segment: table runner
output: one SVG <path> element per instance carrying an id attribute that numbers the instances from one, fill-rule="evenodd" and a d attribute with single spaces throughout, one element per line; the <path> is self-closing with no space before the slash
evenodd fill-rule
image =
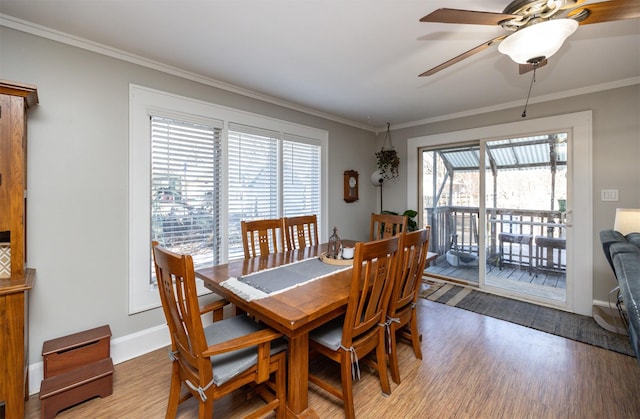
<path id="1" fill-rule="evenodd" d="M 283 292 L 306 283 L 326 276 L 342 270 L 347 270 L 352 266 L 334 265 L 324 263 L 317 258 L 307 259 L 298 262 L 260 271 L 243 276 L 237 277 L 232 277 L 219 284 L 232 291 L 243 299 L 247 301 L 263 298 Z"/>

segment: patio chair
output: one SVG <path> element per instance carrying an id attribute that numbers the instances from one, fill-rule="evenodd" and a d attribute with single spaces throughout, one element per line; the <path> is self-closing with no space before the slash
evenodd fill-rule
<path id="1" fill-rule="evenodd" d="M 418 332 L 416 303 L 425 266 L 429 243 L 430 233 L 430 226 L 417 231 L 407 233 L 403 236 L 399 253 L 398 271 L 387 312 L 385 325 L 388 338 L 389 364 L 393 381 L 399 385 L 401 381 L 398 366 L 397 345 L 397 335 L 409 340 L 412 345 L 414 353 L 417 359 L 422 359 L 422 354 L 420 346 L 421 336 Z"/>
<path id="2" fill-rule="evenodd" d="M 376 362 L 370 361 L 378 372 L 383 393 L 389 395 L 391 390 L 387 372 L 385 349 L 385 330 L 381 325 L 384 320 L 395 275 L 400 237 L 393 237 L 383 240 L 361 243 L 356 243 L 351 286 L 345 315 L 337 318 L 311 332 L 309 344 L 312 356 L 320 354 L 340 364 L 341 378 L 341 389 L 311 372 L 308 380 L 343 401 L 346 418 L 355 418 L 352 382 L 360 377 L 358 360 L 375 351 Z"/>
<path id="3" fill-rule="evenodd" d="M 446 216 L 447 227 L 446 230 L 449 231 L 450 242 L 448 250 L 446 251 L 445 256 L 447 263 L 453 267 L 477 267 L 479 263 L 477 249 L 472 251 L 471 241 L 465 246 L 464 242 L 459 245 L 458 240 L 459 236 L 457 230 L 456 216 L 449 211 Z M 475 215 L 470 216 L 470 226 L 476 242 L 478 241 L 477 223 L 475 221 Z"/>
<path id="4" fill-rule="evenodd" d="M 213 418 L 214 401 L 249 384 L 257 385 L 250 390 L 264 399 L 265 403 L 254 412 L 256 418 L 274 410 L 278 419 L 286 416 L 286 357 L 286 344 L 279 333 L 260 324 L 245 316 L 238 316 L 219 321 L 203 328 L 198 303 L 193 261 L 190 255 L 182 255 L 171 252 L 153 243 L 154 261 L 160 295 L 171 338 L 171 350 L 169 356 L 172 362 L 171 382 L 166 417 L 176 417 L 179 404 L 193 396 L 199 400 L 199 419 Z M 181 395 L 183 387 L 187 392 Z"/>

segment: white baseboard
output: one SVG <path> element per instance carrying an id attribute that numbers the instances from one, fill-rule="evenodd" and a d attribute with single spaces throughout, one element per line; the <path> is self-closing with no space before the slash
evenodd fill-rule
<path id="1" fill-rule="evenodd" d="M 170 339 L 166 323 L 158 326 L 153 327 L 121 337 L 111 340 L 110 350 L 112 359 L 114 364 L 118 364 L 163 347 L 170 345 Z M 39 393 L 41 382 L 43 378 L 43 362 L 38 362 L 29 365 L 28 371 L 29 381 L 29 395 Z"/>

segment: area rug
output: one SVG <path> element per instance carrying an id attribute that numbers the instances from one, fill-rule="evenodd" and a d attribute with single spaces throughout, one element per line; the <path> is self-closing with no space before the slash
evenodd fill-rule
<path id="1" fill-rule="evenodd" d="M 628 336 L 613 333 L 601 327 L 590 317 L 529 303 L 487 293 L 471 288 L 445 283 L 426 281 L 420 295 L 423 298 L 510 322 L 580 342 L 600 347 L 630 356 L 635 356 L 630 344 Z"/>

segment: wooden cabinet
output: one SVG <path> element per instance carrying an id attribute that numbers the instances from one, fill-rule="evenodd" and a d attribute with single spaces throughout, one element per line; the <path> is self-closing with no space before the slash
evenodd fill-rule
<path id="1" fill-rule="evenodd" d="M 28 397 L 28 294 L 33 285 L 34 269 L 26 269 L 25 274 L 9 279 L 0 279 L 0 327 L 2 339 L 0 341 L 0 400 L 4 402 L 5 418 L 19 418 L 24 417 L 24 402 Z"/>
<path id="2" fill-rule="evenodd" d="M 6 418 L 19 418 L 24 416 L 24 402 L 28 395 L 28 295 L 33 285 L 35 270 L 26 268 L 26 193 L 27 131 L 26 116 L 28 108 L 36 105 L 38 101 L 36 86 L 0 80 L 0 236 L 6 241 L 3 245 L 10 260 L 9 266 L 0 276 L 0 356 L 0 403 L 4 403 L 4 412 Z"/>

